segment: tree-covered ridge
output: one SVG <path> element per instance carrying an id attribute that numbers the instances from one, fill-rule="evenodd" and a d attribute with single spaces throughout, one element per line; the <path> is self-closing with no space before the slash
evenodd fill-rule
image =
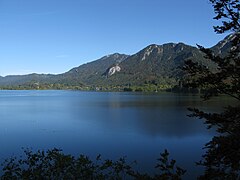
<path id="1" fill-rule="evenodd" d="M 166 43 L 168 44 L 158 45 L 154 44 L 150 45 L 131 56 L 117 53 L 103 57 L 99 59 L 72 69 L 66 73 L 54 75 L 50 74 L 44 74 L 14 75 L 4 77 L 0 77 L 0 88 L 3 89 L 74 89 L 93 90 L 98 89 L 107 90 L 114 90 L 118 91 L 131 87 L 131 90 L 139 90 L 152 91 L 172 88 L 178 85 L 180 80 L 184 81 L 185 77 L 185 73 L 181 70 L 184 65 L 184 62 L 191 59 L 193 62 L 197 62 L 211 69 L 215 67 L 215 63 L 204 58 L 204 53 L 196 47 L 190 46 L 183 43 Z M 224 55 L 229 49 L 232 36 L 228 36 L 223 40 L 211 48 L 215 53 Z"/>
<path id="2" fill-rule="evenodd" d="M 131 56 L 125 61 L 120 64 L 122 70 L 103 82 L 106 83 L 110 82 L 116 84 L 121 84 L 142 85 L 148 82 L 155 82 L 152 84 L 171 85 L 175 85 L 177 80 L 181 77 L 181 70 L 178 66 L 182 66 L 185 60 L 190 58 L 194 58 L 202 60 L 203 57 L 197 48 L 180 43 L 177 44 L 172 43 L 161 45 L 151 45 L 147 47 L 135 54 Z"/>

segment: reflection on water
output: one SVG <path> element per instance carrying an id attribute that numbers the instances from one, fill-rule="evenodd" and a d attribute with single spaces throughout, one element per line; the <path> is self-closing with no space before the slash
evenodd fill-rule
<path id="1" fill-rule="evenodd" d="M 115 128 L 119 128 L 133 130 L 147 136 L 176 137 L 180 138 L 187 137 L 191 137 L 195 135 L 209 133 L 209 132 L 205 130 L 205 127 L 201 121 L 192 118 L 188 118 L 187 115 L 189 112 L 187 110 L 188 107 L 196 107 L 207 106 L 211 107 L 213 103 L 208 104 L 203 102 L 198 96 L 188 96 L 164 93 L 157 95 L 127 94 L 113 93 L 115 94 L 110 93 L 102 99 L 94 99 L 84 103 L 84 107 L 88 107 L 91 109 L 97 108 L 93 114 L 87 114 L 88 118 L 94 116 L 91 118 L 98 121 L 99 118 L 95 117 L 101 117 L 100 125 L 110 129 Z M 83 105 L 82 101 L 74 101 L 76 108 L 73 108 L 73 114 L 77 115 L 79 113 L 83 113 L 76 107 L 80 107 Z"/>
<path id="2" fill-rule="evenodd" d="M 187 117 L 188 112 L 186 107 L 197 107 L 207 109 L 210 111 L 219 104 L 219 100 L 215 100 L 204 102 L 197 96 L 173 94 L 169 93 L 154 94 L 116 93 L 81 92 L 77 91 L 0 91 L 0 142 L 5 145 L 0 151 L 0 157 L 3 158 L 12 154 L 17 154 L 21 151 L 21 147 L 31 147 L 35 149 L 43 149 L 56 147 L 61 148 L 67 152 L 75 154 L 83 153 L 94 156 L 100 153 L 109 158 L 115 158 L 126 155 L 131 160 L 138 160 L 144 170 L 154 167 L 155 161 L 162 150 L 166 148 L 170 151 L 171 155 L 180 162 L 180 165 L 189 169 L 191 175 L 197 174 L 199 169 L 193 167 L 195 161 L 199 160 L 203 151 L 202 146 L 211 139 L 213 133 L 207 131 L 202 121 Z"/>

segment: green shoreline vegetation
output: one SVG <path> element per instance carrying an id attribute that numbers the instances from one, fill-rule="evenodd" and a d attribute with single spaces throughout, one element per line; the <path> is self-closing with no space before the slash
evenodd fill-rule
<path id="1" fill-rule="evenodd" d="M 54 84 L 42 83 L 44 84 L 36 83 L 31 83 L 23 85 L 5 86 L 0 86 L 0 90 L 74 90 L 93 91 L 114 91 L 119 92 L 124 91 L 143 92 L 154 92 L 165 91 L 174 88 L 174 86 L 168 84 L 164 85 L 160 84 L 146 83 L 142 85 L 133 85 L 129 84 L 125 85 L 110 85 L 106 86 L 96 85 L 89 86 L 85 85 L 72 85 L 56 83 Z"/>
<path id="2" fill-rule="evenodd" d="M 181 88 L 177 86 L 165 85 L 161 85 L 145 84 L 141 86 L 133 85 L 128 85 L 122 86 L 124 85 L 114 86 L 76 86 L 57 84 L 41 84 L 43 85 L 36 86 L 34 85 L 30 86 L 26 85 L 12 86 L 0 86 L 0 90 L 72 90 L 89 91 L 93 91 L 112 92 L 156 92 L 154 93 L 161 92 L 176 92 L 197 93 L 200 91 L 197 89 L 185 88 Z"/>

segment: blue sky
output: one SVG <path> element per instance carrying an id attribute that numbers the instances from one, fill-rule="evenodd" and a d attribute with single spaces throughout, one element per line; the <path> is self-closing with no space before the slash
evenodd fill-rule
<path id="1" fill-rule="evenodd" d="M 190 45 L 200 44 L 207 47 L 215 45 L 219 40 L 223 39 L 223 35 L 218 35 L 214 33 L 212 26 L 219 23 L 211 18 L 215 17 L 212 6 L 207 0 L 119 0 L 0 0 L 0 75 L 4 76 L 11 74 L 26 74 L 34 72 L 39 73 L 61 73 L 67 71 L 72 68 L 99 58 L 105 55 L 117 52 L 127 54 L 133 54 L 150 44 L 161 44 L 171 42 L 183 42 Z"/>

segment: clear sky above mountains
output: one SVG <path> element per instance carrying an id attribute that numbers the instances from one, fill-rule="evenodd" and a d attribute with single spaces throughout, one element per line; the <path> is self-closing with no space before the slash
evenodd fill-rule
<path id="1" fill-rule="evenodd" d="M 207 47 L 211 47 L 225 37 L 222 35 L 216 35 L 213 30 L 212 26 L 219 23 L 212 19 L 215 15 L 211 4 L 206 0 L 135 0 L 0 0 L 0 75 L 36 73 L 62 73 L 74 67 L 99 58 L 105 55 L 117 52 L 128 54 L 133 54 L 150 44 L 161 44 L 171 42 L 183 42 L 190 45 L 200 44 Z"/>

